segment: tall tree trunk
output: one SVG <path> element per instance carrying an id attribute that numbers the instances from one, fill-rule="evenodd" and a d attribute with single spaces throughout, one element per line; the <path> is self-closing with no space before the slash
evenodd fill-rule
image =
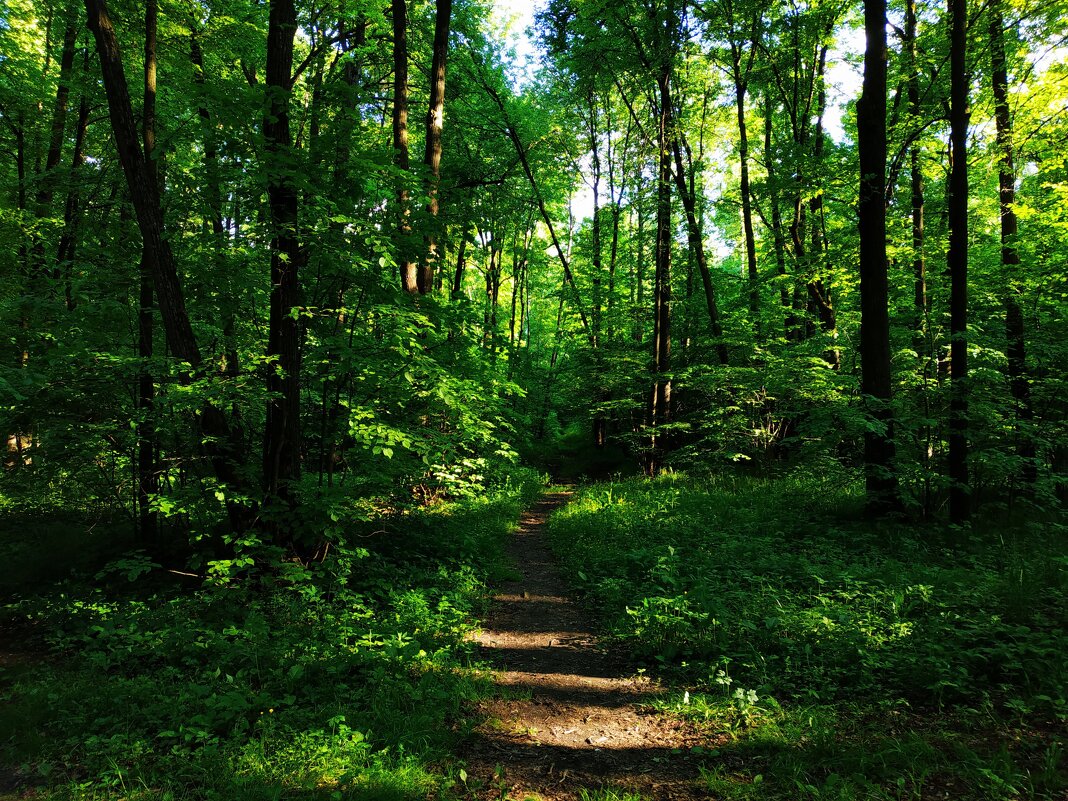
<path id="1" fill-rule="evenodd" d="M 300 376 L 301 364 L 299 323 L 293 316 L 293 309 L 299 305 L 299 269 L 301 258 L 298 236 L 298 195 L 291 176 L 294 171 L 288 108 L 291 88 L 294 41 L 297 26 L 294 0 L 271 0 L 267 41 L 266 80 L 268 107 L 263 123 L 267 165 L 267 191 L 272 233 L 271 248 L 271 293 L 267 355 L 269 362 L 267 377 L 268 398 L 263 451 L 263 484 L 268 500 L 275 499 L 279 502 L 278 515 L 286 515 L 296 503 L 294 487 L 300 476 Z M 277 538 L 291 544 L 291 538 L 280 516 L 270 522 Z"/>
<path id="2" fill-rule="evenodd" d="M 660 472 L 664 456 L 664 435 L 657 433 L 657 429 L 671 421 L 671 382 L 669 377 L 671 350 L 671 155 L 671 124 L 670 65 L 664 64 L 658 76 L 659 91 L 657 217 L 656 232 L 654 289 L 653 371 L 654 379 L 650 402 L 649 424 L 652 429 L 650 437 L 650 451 L 647 462 L 647 472 L 652 476 Z"/>
<path id="3" fill-rule="evenodd" d="M 925 234 L 924 180 L 921 165 L 921 147 L 914 141 L 910 147 L 910 191 L 914 292 L 913 346 L 919 360 L 922 379 L 921 385 L 923 416 L 925 420 L 930 418 L 930 398 L 928 386 L 932 364 L 929 318 L 930 308 L 927 290 L 926 263 L 924 252 Z M 919 124 L 920 108 L 919 68 L 917 54 L 917 23 L 916 0 L 906 0 L 905 41 L 908 55 L 909 71 L 907 86 L 910 113 L 913 125 Z M 921 432 L 921 467 L 923 475 L 922 507 L 925 519 L 930 515 L 932 499 L 931 461 L 933 454 L 933 433 L 931 424 L 924 422 Z"/>
<path id="4" fill-rule="evenodd" d="M 599 348 L 603 323 L 602 274 L 603 269 L 602 254 L 600 191 L 602 171 L 597 120 L 598 110 L 592 90 L 588 96 L 589 125 L 588 130 L 591 155 L 593 207 L 592 211 L 591 246 L 592 274 L 591 278 L 593 355 L 594 369 L 597 374 L 604 374 L 604 355 Z M 595 448 L 605 448 L 608 423 L 599 408 L 608 398 L 603 387 L 598 386 L 593 396 L 593 405 L 598 408 L 593 414 L 591 435 Z"/>
<path id="5" fill-rule="evenodd" d="M 205 101 L 206 77 L 202 51 L 195 29 L 190 38 L 190 59 L 193 66 L 194 80 L 200 94 L 198 113 L 202 125 L 203 159 L 205 171 L 205 192 L 208 211 L 207 217 L 212 233 L 212 250 L 216 274 L 223 275 L 222 252 L 225 244 L 226 228 L 223 218 L 221 180 L 214 132 L 210 112 Z M 227 286 L 222 305 L 224 347 L 220 372 L 229 378 L 235 378 L 240 372 L 235 336 L 236 302 L 232 286 Z M 240 426 L 236 405 L 232 411 L 232 425 Z"/>
<path id="6" fill-rule="evenodd" d="M 142 238 L 151 256 L 152 279 L 169 350 L 174 357 L 188 364 L 194 373 L 199 372 L 203 361 L 185 306 L 181 285 L 169 243 L 163 235 L 163 221 L 158 191 L 147 166 L 134 117 L 117 38 L 104 0 L 85 0 L 88 22 L 95 39 L 108 103 L 112 129 L 120 162 L 130 193 Z M 235 455 L 227 449 L 229 429 L 225 415 L 209 402 L 201 408 L 199 421 L 205 442 L 205 448 L 216 476 L 223 485 L 240 488 L 243 483 L 235 468 Z M 250 522 L 249 509 L 241 503 L 229 501 L 227 507 L 231 523 L 235 530 L 244 530 Z"/>
<path id="7" fill-rule="evenodd" d="M 645 310 L 645 228 L 644 223 L 645 217 L 641 194 L 643 187 L 639 186 L 636 213 L 637 217 L 636 232 L 636 257 L 634 261 L 635 268 L 634 295 L 632 300 L 633 326 L 633 340 L 639 344 L 643 341 L 645 330 L 643 317 Z"/>
<path id="8" fill-rule="evenodd" d="M 776 159 L 773 148 L 773 108 L 770 89 L 765 93 L 764 112 L 764 160 L 766 169 L 770 210 L 770 218 L 777 271 L 780 278 L 780 303 L 786 313 L 784 320 L 784 333 L 789 338 L 795 329 L 796 321 L 793 315 L 790 294 L 786 281 L 787 272 L 786 263 L 786 248 L 776 175 L 775 171 Z"/>
<path id="9" fill-rule="evenodd" d="M 589 121 L 588 133 L 590 142 L 592 177 L 592 194 L 593 204 L 591 224 L 591 256 L 592 270 L 591 281 L 593 338 L 599 343 L 602 325 L 602 301 L 601 292 L 602 282 L 601 278 L 603 267 L 602 260 L 600 198 L 601 162 L 596 119 L 597 111 L 592 90 L 588 99 Z"/>
<path id="10" fill-rule="evenodd" d="M 948 264 L 950 279 L 951 385 L 950 396 L 949 433 L 950 520 L 954 523 L 964 523 L 970 518 L 971 504 L 968 462 L 967 336 L 968 276 L 968 177 L 966 144 L 968 120 L 968 78 L 966 70 L 967 26 L 967 0 L 948 0 L 951 23 L 950 58 L 951 65 L 950 88 L 951 97 L 950 118 L 951 169 L 947 198 L 949 233 Z"/>
<path id="11" fill-rule="evenodd" d="M 874 423 L 865 434 L 864 456 L 868 512 L 876 517 L 897 509 L 899 505 L 891 401 L 891 375 L 885 187 L 886 173 L 886 101 L 887 79 L 886 0 L 864 0 L 866 42 L 863 87 L 857 113 L 860 184 L 858 207 L 860 243 L 860 279 L 861 313 L 860 349 L 862 373 L 861 388 Z"/>
<path id="12" fill-rule="evenodd" d="M 810 309 L 815 309 L 822 331 L 834 338 L 837 334 L 836 330 L 837 316 L 833 303 L 830 289 L 818 274 L 823 270 L 827 247 L 824 234 L 824 211 L 822 191 L 818 191 L 809 199 L 810 235 L 811 245 L 810 268 L 815 274 L 810 276 L 807 286 Z M 825 46 L 820 49 L 817 71 L 813 79 L 818 83 L 815 120 L 812 133 L 812 158 L 818 172 L 822 163 L 824 151 L 824 137 L 823 120 L 826 108 L 826 89 L 823 78 L 825 69 L 827 50 Z M 833 344 L 823 356 L 834 370 L 840 369 L 840 352 Z"/>
<path id="13" fill-rule="evenodd" d="M 1005 322 L 1007 344 L 1006 351 L 1010 387 L 1015 406 L 1017 453 L 1021 460 L 1020 478 L 1026 493 L 1032 493 L 1037 478 L 1036 451 L 1029 429 L 1033 417 L 1027 368 L 1024 323 L 1017 277 L 1021 261 L 1015 242 L 1018 231 L 1018 221 L 1014 210 L 1016 173 L 1014 163 L 1012 122 L 1008 98 L 1008 82 L 1001 0 L 994 0 L 990 11 L 991 73 L 995 103 L 995 118 L 999 156 L 999 192 L 1001 219 L 1001 260 L 1006 272 L 1008 285 L 1004 299 L 1006 313 Z"/>
<path id="14" fill-rule="evenodd" d="M 733 41 L 731 45 L 732 53 L 734 82 L 736 98 L 736 113 L 739 138 L 740 181 L 743 233 L 745 241 L 747 286 L 749 298 L 749 310 L 755 335 L 759 338 L 761 333 L 759 277 L 756 253 L 749 171 L 749 145 L 745 111 L 745 99 L 748 82 L 741 63 L 741 49 Z"/>
<path id="15" fill-rule="evenodd" d="M 408 74 L 407 13 L 406 0 L 391 0 L 393 35 L 393 56 L 394 68 L 392 125 L 394 157 L 394 164 L 398 168 L 400 185 L 397 192 L 397 261 L 402 289 L 409 293 L 418 293 L 418 266 L 412 258 L 409 194 L 404 182 L 410 166 L 408 135 Z"/>
<path id="16" fill-rule="evenodd" d="M 472 235 L 470 229 L 465 227 L 462 231 L 459 244 L 457 250 L 457 259 L 452 288 L 452 299 L 455 300 L 463 296 L 463 281 L 466 265 L 466 253 L 469 237 Z"/>
<path id="17" fill-rule="evenodd" d="M 63 143 L 65 137 L 66 121 L 78 28 L 72 19 L 65 31 L 61 55 L 60 70 L 43 176 L 41 180 L 36 200 L 37 216 L 43 217 L 48 215 L 53 193 L 53 172 L 61 160 Z"/>
<path id="18" fill-rule="evenodd" d="M 68 187 L 64 211 L 64 223 L 57 249 L 53 277 L 57 282 L 63 280 L 65 304 L 68 311 L 73 311 L 75 305 L 72 270 L 77 238 L 77 228 L 81 202 L 78 180 L 85 161 L 84 145 L 88 129 L 90 108 L 89 103 L 89 91 L 87 86 L 81 93 L 76 126 L 74 147 L 71 160 L 71 180 Z M 83 74 L 88 74 L 90 53 L 86 50 L 83 63 Z"/>
<path id="19" fill-rule="evenodd" d="M 139 533 L 143 540 L 155 541 L 158 531 L 157 517 L 151 506 L 151 499 L 159 490 L 156 466 L 156 446 L 154 428 L 154 399 L 155 389 L 151 366 L 153 351 L 153 294 L 152 275 L 156 271 L 151 263 L 153 255 L 143 243 L 139 275 L 140 283 L 138 324 L 138 352 L 140 360 L 140 372 L 138 382 L 138 422 L 136 431 L 138 446 L 138 489 Z M 142 136 L 147 174 L 157 196 L 160 191 L 159 178 L 155 153 L 155 138 L 157 63 L 156 50 L 158 7 L 156 0 L 146 0 L 145 10 L 144 81 L 142 124 Z"/>
<path id="20" fill-rule="evenodd" d="M 426 137 L 424 163 L 428 168 L 428 213 L 431 218 L 426 237 L 426 252 L 417 277 L 418 291 L 423 294 L 429 293 L 434 287 L 434 275 L 439 259 L 437 232 L 434 227 L 439 210 L 439 190 L 446 69 L 452 0 L 436 0 L 435 28 L 430 83 L 430 97 L 426 128 Z"/>

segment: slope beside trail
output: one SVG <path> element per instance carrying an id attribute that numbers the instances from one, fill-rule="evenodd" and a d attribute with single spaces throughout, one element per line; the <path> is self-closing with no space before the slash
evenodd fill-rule
<path id="1" fill-rule="evenodd" d="M 498 697 L 482 702 L 477 712 L 483 722 L 472 735 L 461 758 L 465 759 L 469 798 L 560 801 L 580 798 L 580 790 L 610 789 L 639 795 L 645 801 L 685 801 L 709 798 L 702 788 L 697 759 L 688 749 L 708 742 L 690 724 L 658 715 L 649 705 L 660 689 L 621 658 L 602 649 L 593 633 L 594 616 L 569 596 L 565 581 L 544 541 L 545 521 L 552 510 L 568 501 L 568 492 L 548 493 L 523 516 L 508 553 L 521 577 L 499 585 L 481 632 L 476 636 L 481 658 L 497 670 Z"/>

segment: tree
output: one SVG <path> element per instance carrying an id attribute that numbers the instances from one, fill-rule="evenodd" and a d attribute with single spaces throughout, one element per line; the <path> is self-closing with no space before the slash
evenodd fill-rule
<path id="1" fill-rule="evenodd" d="M 886 97 L 887 77 L 886 0 L 864 0 L 866 44 L 863 87 L 857 113 L 857 130 L 860 167 L 860 185 L 858 207 L 860 242 L 860 287 L 861 317 L 860 354 L 862 370 L 861 389 L 870 408 L 871 424 L 864 437 L 865 475 L 869 513 L 878 516 L 898 508 L 891 396 L 890 333 L 886 243 Z"/>
<path id="2" fill-rule="evenodd" d="M 1021 461 L 1019 474 L 1025 493 L 1032 494 L 1037 477 L 1036 450 L 1029 429 L 1034 416 L 1031 403 L 1029 375 L 1027 365 L 1023 309 L 1021 305 L 1018 274 L 1021 262 L 1017 246 L 1018 222 L 1014 206 L 1016 181 L 1012 121 L 1009 103 L 1007 68 L 1004 38 L 1005 24 L 1000 0 L 995 0 L 989 9 L 990 24 L 991 80 L 995 104 L 996 143 L 999 154 L 998 182 L 999 186 L 1001 262 L 1007 273 L 1008 286 L 1004 292 L 1006 345 L 1006 353 L 1011 393 L 1015 404 L 1017 453 Z"/>
<path id="3" fill-rule="evenodd" d="M 162 213 L 158 191 L 150 173 L 138 135 L 116 34 L 104 0 L 85 0 L 90 30 L 95 38 L 108 105 L 113 136 L 147 255 L 168 346 L 173 354 L 187 365 L 191 375 L 201 372 L 203 359 L 192 328 L 170 244 L 164 235 Z M 240 490 L 243 485 L 226 444 L 229 440 L 229 426 L 224 413 L 209 402 L 202 406 L 199 423 L 205 438 L 205 449 L 217 477 L 224 486 Z M 227 502 L 231 525 L 240 531 L 246 528 L 249 522 L 247 505 L 236 499 Z"/>
<path id="4" fill-rule="evenodd" d="M 967 335 L 968 313 L 968 168 L 967 160 L 968 82 L 966 71 L 967 41 L 967 8 L 965 0 L 949 0 L 951 73 L 950 78 L 950 146 L 951 168 L 947 197 L 949 236 L 948 268 L 951 285 L 950 293 L 951 393 L 949 424 L 949 440 L 950 518 L 955 523 L 964 523 L 969 519 L 971 510 L 968 461 L 968 403 L 967 390 L 968 360 Z"/>
<path id="5" fill-rule="evenodd" d="M 439 198 L 440 166 L 442 154 L 442 131 L 444 115 L 445 85 L 452 0 L 436 0 L 435 23 L 433 45 L 433 55 L 430 74 L 430 96 L 426 127 L 426 137 L 424 163 L 428 169 L 427 192 L 429 198 L 427 211 L 432 220 L 426 236 L 426 250 L 418 277 L 418 291 L 425 295 L 433 289 L 435 271 L 440 258 L 437 233 L 433 227 L 439 212 Z"/>
<path id="6" fill-rule="evenodd" d="M 301 370 L 300 323 L 297 314 L 300 297 L 300 267 L 302 255 L 297 232 L 299 197 L 292 179 L 295 166 L 292 160 L 288 105 L 292 82 L 294 42 L 297 26 L 296 9 L 293 0 L 272 0 L 268 27 L 266 73 L 267 110 L 263 121 L 269 210 L 272 231 L 270 315 L 267 354 L 269 365 L 267 376 L 268 397 L 263 450 L 263 488 L 269 499 L 277 499 L 282 505 L 271 514 L 280 515 L 290 513 L 296 502 L 294 487 L 300 476 L 301 423 L 300 412 Z M 286 529 L 275 520 L 277 531 Z"/>

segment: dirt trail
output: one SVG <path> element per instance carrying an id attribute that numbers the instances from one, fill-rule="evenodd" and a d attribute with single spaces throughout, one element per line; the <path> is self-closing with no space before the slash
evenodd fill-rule
<path id="1" fill-rule="evenodd" d="M 577 799 L 581 790 L 607 788 L 639 794 L 644 801 L 686 801 L 710 797 L 702 788 L 696 759 L 688 750 L 703 740 L 689 725 L 661 717 L 649 708 L 649 701 L 658 694 L 658 687 L 621 659 L 600 648 L 593 633 L 594 617 L 567 595 L 567 586 L 542 537 L 547 514 L 568 500 L 568 492 L 549 493 L 522 518 L 519 530 L 508 551 L 522 577 L 499 587 L 481 633 L 477 638 L 482 658 L 497 667 L 501 697 L 482 703 L 479 711 L 486 721 L 476 730 L 463 755 L 472 798 L 553 801 Z"/>

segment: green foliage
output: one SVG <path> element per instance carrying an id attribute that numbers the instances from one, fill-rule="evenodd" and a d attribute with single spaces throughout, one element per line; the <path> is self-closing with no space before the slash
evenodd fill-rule
<path id="1" fill-rule="evenodd" d="M 487 573 L 499 569 L 501 545 L 519 510 L 540 488 L 536 475 L 513 471 L 504 486 L 481 498 L 347 527 L 349 544 L 295 575 L 278 570 L 260 573 L 260 580 L 210 580 L 194 591 L 157 588 L 166 575 L 136 555 L 111 564 L 107 574 L 115 578 L 92 589 L 81 583 L 62 584 L 54 593 L 6 607 L 5 617 L 45 632 L 47 650 L 26 655 L 33 665 L 4 686 L 0 728 L 0 757 L 24 782 L 47 788 L 48 797 L 229 798 L 263 799 L 305 792 L 316 798 L 418 798 L 441 785 L 428 765 L 449 753 L 465 702 L 482 692 L 482 683 L 461 669 L 469 651 L 464 639 L 482 602 Z"/>
<path id="2" fill-rule="evenodd" d="M 966 786 L 956 797 L 1053 797 L 1068 784 L 1068 775 L 1056 764 L 1065 743 L 1054 732 L 1068 720 L 1068 675 L 1064 663 L 1068 577 L 1063 525 L 1053 521 L 994 521 L 976 528 L 963 548 L 941 529 L 856 522 L 860 496 L 846 475 L 831 471 L 772 480 L 723 476 L 703 480 L 670 473 L 655 481 L 629 481 L 589 487 L 550 520 L 552 544 L 592 602 L 600 606 L 608 635 L 619 645 L 660 670 L 697 686 L 665 703 L 667 708 L 734 735 L 709 780 L 712 791 L 738 781 L 736 753 L 760 766 L 743 771 L 751 791 L 755 772 L 776 783 L 771 797 L 892 797 L 897 776 L 905 776 L 911 793 L 954 776 Z M 749 797 L 737 786 L 728 797 Z M 1011 746 L 1014 735 L 1026 745 Z"/>

